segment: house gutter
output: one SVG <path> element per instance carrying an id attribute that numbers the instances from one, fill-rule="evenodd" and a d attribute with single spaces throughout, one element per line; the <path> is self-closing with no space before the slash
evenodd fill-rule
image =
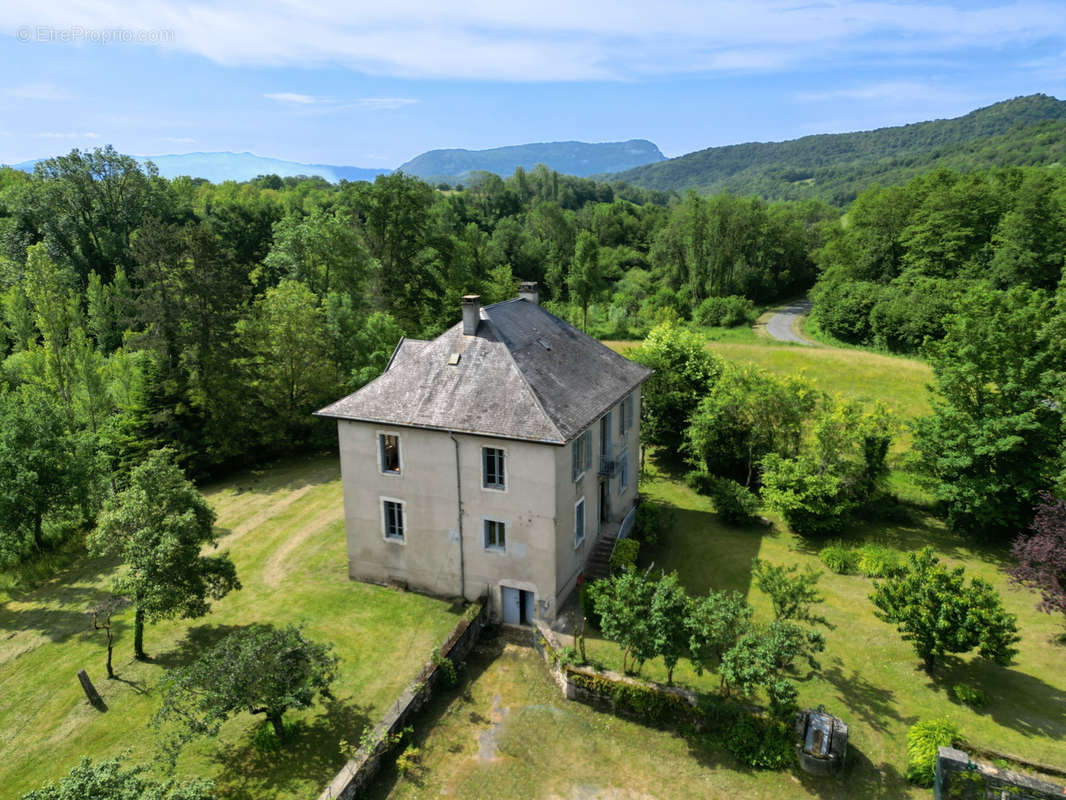
<path id="1" fill-rule="evenodd" d="M 457 524 L 459 544 L 460 597 L 461 599 L 465 600 L 465 570 L 463 540 L 463 513 L 461 491 L 460 461 L 459 443 L 453 432 L 448 435 L 453 442 L 455 447 L 456 480 L 457 502 Z"/>

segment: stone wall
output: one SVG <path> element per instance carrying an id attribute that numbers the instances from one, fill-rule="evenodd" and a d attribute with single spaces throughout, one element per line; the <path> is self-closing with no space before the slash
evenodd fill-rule
<path id="1" fill-rule="evenodd" d="M 359 749 L 320 795 L 318 800 L 352 800 L 373 778 L 394 745 L 392 737 L 399 734 L 412 721 L 431 698 L 442 677 L 439 667 L 431 661 L 426 663 L 421 672 L 388 709 L 374 730 L 372 738 L 373 746 Z M 484 602 L 470 606 L 477 612 L 468 611 L 445 640 L 440 649 L 441 655 L 457 665 L 464 660 L 476 643 L 487 621 L 488 604 Z"/>
<path id="2" fill-rule="evenodd" d="M 972 760 L 968 754 L 955 748 L 939 747 L 935 773 L 934 794 L 936 800 L 998 800 L 1005 797 L 1014 800 L 1048 800 L 1066 797 L 1066 786 L 1041 780 L 1009 770 L 998 768 L 986 762 Z"/>

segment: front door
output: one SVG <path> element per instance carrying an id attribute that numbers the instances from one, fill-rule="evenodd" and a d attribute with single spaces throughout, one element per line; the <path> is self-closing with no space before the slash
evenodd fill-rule
<path id="1" fill-rule="evenodd" d="M 608 521 L 609 513 L 609 494 L 607 481 L 601 481 L 599 484 L 599 523 L 602 525 Z"/>
<path id="2" fill-rule="evenodd" d="M 501 587 L 501 600 L 503 620 L 504 624 L 512 624 L 516 625 L 521 624 L 522 613 L 520 591 L 509 587 Z"/>
<path id="3" fill-rule="evenodd" d="M 508 587 L 501 587 L 501 599 L 503 622 L 507 624 L 518 625 L 530 625 L 534 617 L 534 593 L 530 591 L 520 590 Z"/>

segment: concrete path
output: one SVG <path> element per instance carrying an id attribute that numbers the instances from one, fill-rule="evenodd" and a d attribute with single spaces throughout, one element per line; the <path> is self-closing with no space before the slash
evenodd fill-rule
<path id="1" fill-rule="evenodd" d="M 812 307 L 811 301 L 803 300 L 791 304 L 776 311 L 766 322 L 765 329 L 768 335 L 774 339 L 816 347 L 816 343 L 797 334 L 795 327 L 800 317 L 809 313 Z"/>

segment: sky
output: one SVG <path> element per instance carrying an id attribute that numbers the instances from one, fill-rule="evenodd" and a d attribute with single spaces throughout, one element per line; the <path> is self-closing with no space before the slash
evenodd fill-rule
<path id="1" fill-rule="evenodd" d="M 538 141 L 651 139 L 669 158 L 710 146 L 867 129 L 956 115 L 1012 97 L 1040 92 L 1066 99 L 1066 1 L 747 0 L 743 2 L 544 0 L 536 2 L 413 0 L 285 0 L 180 2 L 176 0 L 0 0 L 0 163 L 10 163 L 108 144 L 134 155 L 230 150 L 308 163 L 392 168 L 428 149 L 455 147 L 477 149 Z"/>

